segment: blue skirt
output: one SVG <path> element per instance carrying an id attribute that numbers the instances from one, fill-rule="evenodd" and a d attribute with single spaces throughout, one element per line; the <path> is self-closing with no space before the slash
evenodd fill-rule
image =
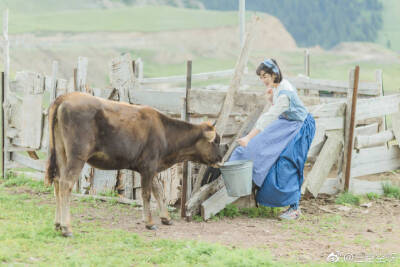
<path id="1" fill-rule="evenodd" d="M 304 122 L 292 121 L 280 118 L 269 125 L 260 133 L 250 141 L 247 147 L 238 147 L 231 156 L 230 161 L 234 160 L 247 159 L 252 160 L 254 165 L 253 170 L 253 181 L 259 188 L 256 197 L 256 201 L 261 205 L 273 207 L 281 207 L 291 205 L 299 202 L 301 193 L 301 187 L 303 180 L 303 169 L 307 158 L 307 154 L 315 133 L 315 122 L 310 113 Z"/>

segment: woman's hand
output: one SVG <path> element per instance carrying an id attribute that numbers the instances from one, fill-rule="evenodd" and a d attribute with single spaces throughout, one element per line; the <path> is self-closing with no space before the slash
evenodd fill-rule
<path id="1" fill-rule="evenodd" d="M 246 147 L 248 143 L 250 140 L 250 138 L 248 136 L 244 136 L 246 137 L 243 137 L 237 140 L 237 142 L 238 142 L 240 146 L 245 147 Z"/>

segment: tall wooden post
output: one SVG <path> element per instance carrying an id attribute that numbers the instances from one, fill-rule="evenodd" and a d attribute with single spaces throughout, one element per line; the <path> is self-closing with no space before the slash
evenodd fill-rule
<path id="1" fill-rule="evenodd" d="M 345 176 L 344 174 L 344 190 L 347 191 L 349 190 L 351 173 L 351 168 L 352 154 L 354 143 L 354 131 L 356 120 L 355 116 L 356 114 L 357 97 L 358 93 L 359 73 L 359 66 L 356 66 L 356 68 L 350 72 L 350 78 L 347 107 L 346 108 L 346 114 L 345 137 L 344 165 Z"/>
<path id="2" fill-rule="evenodd" d="M 8 151 L 8 139 L 6 138 L 7 130 L 7 123 L 8 119 L 6 113 L 4 111 L 4 107 L 6 102 L 7 96 L 9 93 L 9 70 L 10 66 L 9 49 L 8 25 L 8 15 L 9 13 L 7 8 L 3 14 L 3 36 L 4 40 L 3 45 L 4 69 L 4 71 L 2 74 L 2 138 L 3 142 L 2 149 L 3 147 L 2 154 L 3 155 L 2 162 L 3 162 L 2 169 L 2 174 L 4 178 L 7 172 L 8 164 L 10 160 L 10 155 Z"/>
<path id="3" fill-rule="evenodd" d="M 190 197 L 191 191 L 191 175 L 189 175 L 189 163 L 190 162 L 186 161 L 183 164 L 183 176 L 182 181 L 181 204 L 181 216 L 182 218 L 186 217 L 186 202 L 189 197 Z M 184 99 L 183 97 L 183 105 L 182 109 L 181 118 L 182 120 L 189 121 L 188 106 L 188 101 L 191 87 L 192 73 L 192 62 L 190 59 L 187 63 L 186 86 L 186 94 Z"/>
<path id="4" fill-rule="evenodd" d="M 244 44 L 245 32 L 245 25 L 246 21 L 245 14 L 245 0 L 239 0 L 239 18 L 240 36 L 240 42 L 241 48 L 242 48 Z"/>
<path id="5" fill-rule="evenodd" d="M 308 77 L 310 77 L 310 54 L 308 49 L 306 49 L 304 55 L 304 67 L 305 75 Z M 304 95 L 309 95 L 309 91 L 308 89 L 304 89 Z"/>
<path id="6" fill-rule="evenodd" d="M 382 70 L 376 70 L 376 74 L 375 72 L 376 78 L 376 82 L 378 85 L 379 90 L 380 92 L 380 96 L 384 96 L 383 78 L 383 75 Z M 380 125 L 379 133 L 387 130 L 387 125 L 386 116 L 383 116 L 382 119 L 382 125 Z"/>
<path id="7" fill-rule="evenodd" d="M 5 151 L 4 153 L 5 145 L 5 140 L 4 129 L 5 125 L 4 120 L 4 106 L 3 108 L 4 102 L 4 82 L 5 74 L 6 73 L 2 72 L 1 83 L 1 88 L 2 92 L 1 93 L 1 106 L 2 104 L 1 111 L 1 119 L 2 127 L 1 132 L 2 138 L 1 142 L 2 152 L 2 158 L 1 173 L 3 180 L 5 177 Z"/>

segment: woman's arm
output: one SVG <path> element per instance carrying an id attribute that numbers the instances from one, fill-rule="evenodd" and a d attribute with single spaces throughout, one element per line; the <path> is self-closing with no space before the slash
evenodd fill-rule
<path id="1" fill-rule="evenodd" d="M 257 121 L 255 126 L 250 132 L 250 133 L 242 138 L 238 139 L 238 142 L 241 146 L 246 147 L 249 141 L 262 131 L 268 124 L 275 120 L 284 112 L 289 108 L 289 99 L 287 95 L 282 95 L 278 97 L 278 98 L 275 105 L 272 106 L 269 110 L 269 111 L 261 115 L 259 119 Z"/>

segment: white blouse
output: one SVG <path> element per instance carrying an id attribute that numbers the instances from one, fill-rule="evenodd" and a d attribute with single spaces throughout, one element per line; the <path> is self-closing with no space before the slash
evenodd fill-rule
<path id="1" fill-rule="evenodd" d="M 261 115 L 258 119 L 254 127 L 260 131 L 263 131 L 271 122 L 275 120 L 284 112 L 289 109 L 290 101 L 288 96 L 283 94 L 278 96 L 280 91 L 283 90 L 295 91 L 295 89 L 291 83 L 285 79 L 283 79 L 278 86 L 278 87 L 274 89 L 273 96 L 273 104 L 271 108 L 266 112 Z"/>

